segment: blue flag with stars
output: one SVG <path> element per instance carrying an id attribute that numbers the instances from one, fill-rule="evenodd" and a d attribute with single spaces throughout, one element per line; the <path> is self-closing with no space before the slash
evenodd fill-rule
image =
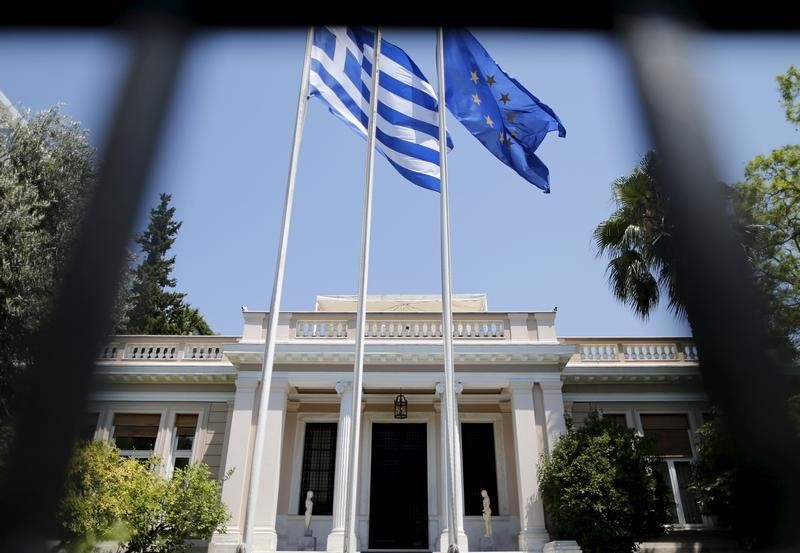
<path id="1" fill-rule="evenodd" d="M 446 106 L 461 123 L 488 149 L 498 158 L 535 186 L 549 193 L 549 170 L 534 152 L 550 131 L 558 131 L 560 137 L 565 137 L 566 131 L 555 112 L 527 90 L 517 81 L 505 73 L 467 29 L 445 29 L 443 34 Z"/>

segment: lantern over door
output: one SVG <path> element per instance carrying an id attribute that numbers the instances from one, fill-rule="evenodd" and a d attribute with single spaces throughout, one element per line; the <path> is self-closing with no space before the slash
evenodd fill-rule
<path id="1" fill-rule="evenodd" d="M 407 400 L 402 393 L 397 395 L 394 401 L 394 418 L 399 419 L 406 419 L 408 411 L 408 404 Z"/>

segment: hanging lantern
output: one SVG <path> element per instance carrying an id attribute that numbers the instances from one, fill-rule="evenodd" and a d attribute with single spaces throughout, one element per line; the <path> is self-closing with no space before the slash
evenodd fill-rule
<path id="1" fill-rule="evenodd" d="M 394 418 L 399 419 L 406 419 L 408 411 L 408 404 L 407 400 L 402 393 L 397 395 L 394 401 Z"/>

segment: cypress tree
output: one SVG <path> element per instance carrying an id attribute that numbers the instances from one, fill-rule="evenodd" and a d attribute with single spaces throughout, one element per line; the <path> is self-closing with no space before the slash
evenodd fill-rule
<path id="1" fill-rule="evenodd" d="M 171 195 L 162 193 L 159 204 L 150 211 L 150 219 L 147 229 L 142 233 L 136 235 L 135 240 L 141 249 L 142 260 L 138 267 L 133 270 L 132 305 L 124 332 L 130 334 L 194 334 L 209 335 L 214 333 L 197 309 L 192 307 L 185 300 L 186 294 L 174 290 L 177 283 L 176 279 L 170 276 L 175 264 L 175 256 L 168 257 L 168 253 L 183 222 L 174 220 L 175 207 L 170 207 Z"/>

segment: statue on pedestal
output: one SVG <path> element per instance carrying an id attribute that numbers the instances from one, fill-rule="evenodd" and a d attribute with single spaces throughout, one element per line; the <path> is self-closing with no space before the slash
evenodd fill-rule
<path id="1" fill-rule="evenodd" d="M 492 513 L 490 505 L 490 499 L 486 490 L 481 490 L 482 502 L 483 507 L 482 514 L 485 526 L 485 537 L 492 537 L 492 530 L 491 515 Z"/>
<path id="2" fill-rule="evenodd" d="M 312 500 L 313 496 L 313 490 L 308 490 L 306 495 L 305 506 L 305 529 L 308 535 L 310 535 L 310 529 L 313 507 L 313 502 Z"/>
<path id="3" fill-rule="evenodd" d="M 306 494 L 305 505 L 305 521 L 303 537 L 301 537 L 298 549 L 301 551 L 316 551 L 316 539 L 313 535 L 311 528 L 311 522 L 313 507 L 313 490 L 308 490 Z"/>

